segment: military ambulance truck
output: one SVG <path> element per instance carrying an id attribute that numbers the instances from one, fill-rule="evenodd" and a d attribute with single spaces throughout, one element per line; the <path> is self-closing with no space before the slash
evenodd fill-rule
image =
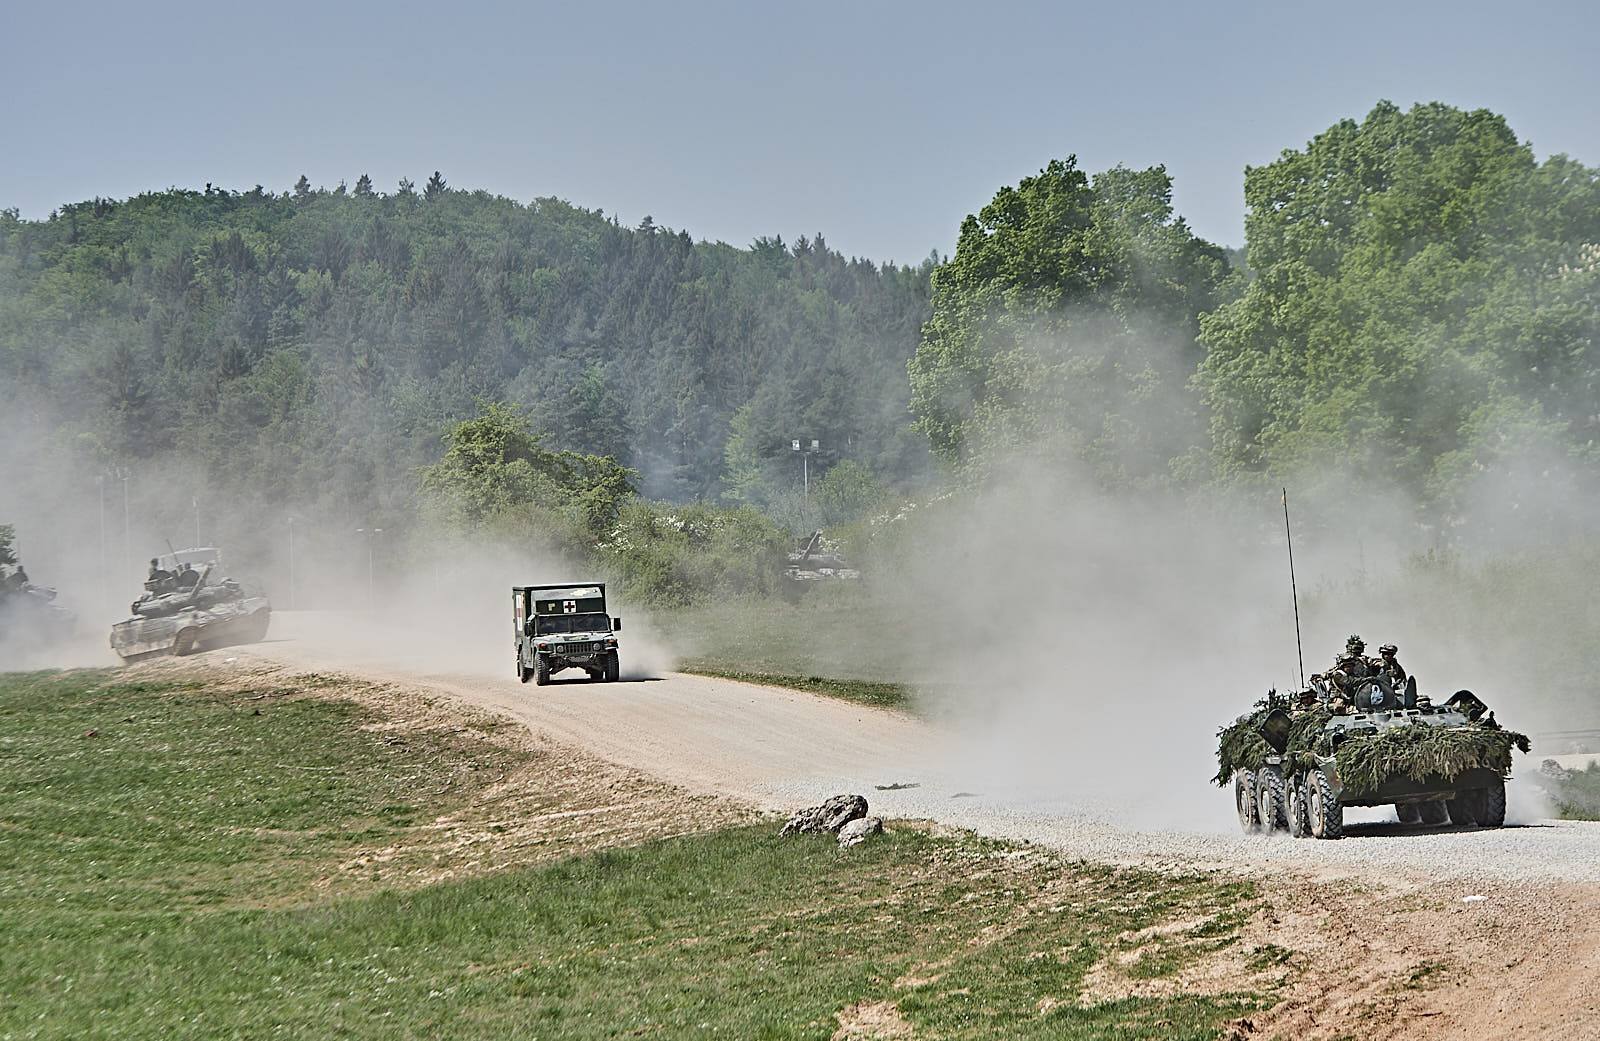
<path id="1" fill-rule="evenodd" d="M 582 668 L 592 680 L 616 681 L 619 675 L 618 636 L 623 620 L 608 616 L 604 584 L 580 585 L 513 586 L 513 608 L 517 677 L 524 683 L 547 684 L 551 675 L 569 668 Z"/>

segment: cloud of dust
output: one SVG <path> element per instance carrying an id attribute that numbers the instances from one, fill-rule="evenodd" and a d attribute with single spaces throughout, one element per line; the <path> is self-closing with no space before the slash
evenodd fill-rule
<path id="1" fill-rule="evenodd" d="M 897 547 L 894 607 L 924 632 L 901 666 L 918 684 L 925 707 L 958 735 L 949 769 L 968 787 L 1046 812 L 1079 813 L 1142 829 L 1233 830 L 1232 796 L 1214 786 L 1216 731 L 1249 708 L 1269 688 L 1296 690 L 1300 677 L 1282 505 L 1276 485 L 1192 491 L 1109 490 L 1084 467 L 1069 461 L 1014 458 L 978 491 L 925 508 Z M 1351 632 L 1365 637 L 1369 654 L 1391 641 L 1423 690 L 1440 703 L 1460 688 L 1474 690 L 1508 727 L 1533 733 L 1600 723 L 1593 705 L 1575 714 L 1574 688 L 1548 681 L 1556 655 L 1582 658 L 1574 646 L 1552 648 L 1557 633 L 1580 639 L 1584 581 L 1556 581 L 1574 533 L 1584 531 L 1597 495 L 1581 473 L 1536 451 L 1483 470 L 1465 491 L 1448 527 L 1427 523 L 1414 490 L 1384 486 L 1357 473 L 1309 472 L 1289 481 L 1305 675 L 1327 670 Z M 1550 814 L 1537 786 L 1517 781 L 1509 789 L 1510 820 L 1526 821 Z M 1513 592 L 1496 570 L 1532 558 Z M 1540 759 L 1515 756 L 1514 772 L 1531 776 Z"/>
<path id="2" fill-rule="evenodd" d="M 315 612 L 307 626 L 296 626 L 297 639 L 328 665 L 386 669 L 418 676 L 441 674 L 502 678 L 516 675 L 511 588 L 516 585 L 595 582 L 607 580 L 543 547 L 520 545 L 495 537 L 421 536 L 413 540 L 410 562 L 395 562 L 375 578 L 375 604 L 368 610 Z M 618 642 L 622 676 L 628 680 L 656 676 L 674 667 L 675 656 L 647 616 L 631 608 L 614 586 L 607 586 L 609 613 L 625 620 Z M 587 678 L 579 669 L 555 674 L 553 682 Z"/>
<path id="3" fill-rule="evenodd" d="M 130 616 L 130 605 L 141 593 L 149 559 L 173 547 L 220 546 L 228 575 L 270 598 L 277 616 L 268 641 L 291 631 L 330 666 L 383 665 L 425 672 L 510 676 L 514 671 L 510 597 L 511 585 L 606 580 L 544 548 L 500 536 L 437 535 L 415 520 L 414 506 L 385 516 L 331 511 L 325 504 L 246 501 L 210 486 L 199 462 L 170 453 L 126 467 L 103 461 L 98 447 L 62 437 L 73 425 L 36 402 L 6 394 L 0 400 L 0 522 L 16 527 L 16 550 L 33 583 L 57 589 L 55 603 L 76 613 L 76 627 L 40 638 L 37 630 L 0 621 L 0 671 L 116 665 L 109 643 L 111 625 Z M 626 618 L 620 641 L 624 677 L 654 675 L 671 668 L 675 657 L 644 615 L 633 609 L 611 587 L 611 614 Z"/>
<path id="4" fill-rule="evenodd" d="M 1261 531 L 1238 529 L 1236 518 L 1215 504 L 1169 492 L 1123 495 L 1107 492 L 1079 470 L 1015 466 L 973 498 L 951 499 L 920 521 L 916 540 L 927 552 L 904 563 L 905 595 L 900 610 L 915 611 L 930 639 L 920 642 L 915 669 L 926 708 L 957 735 L 950 771 L 983 793 L 1042 808 L 1090 811 L 1120 824 L 1149 828 L 1215 828 L 1231 821 L 1232 805 L 1211 786 L 1215 730 L 1275 685 L 1285 687 L 1294 681 L 1294 636 L 1285 568 L 1281 558 L 1261 547 Z"/>

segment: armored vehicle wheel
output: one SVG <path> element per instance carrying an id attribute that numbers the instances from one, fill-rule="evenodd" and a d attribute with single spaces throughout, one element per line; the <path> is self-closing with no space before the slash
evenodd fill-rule
<path id="1" fill-rule="evenodd" d="M 1259 812 L 1257 803 L 1255 773 L 1240 769 L 1234 773 L 1234 789 L 1238 819 L 1242 830 L 1247 833 L 1251 833 L 1259 829 Z"/>
<path id="2" fill-rule="evenodd" d="M 1430 801 L 1417 804 L 1422 824 L 1432 826 L 1442 825 L 1448 822 L 1448 814 L 1444 803 L 1439 801 Z"/>
<path id="3" fill-rule="evenodd" d="M 607 656 L 604 668 L 604 679 L 608 682 L 613 682 L 619 679 L 620 671 L 620 665 L 618 655 L 614 652 Z"/>
<path id="4" fill-rule="evenodd" d="M 548 684 L 550 675 L 548 664 L 544 658 L 536 655 L 534 671 L 534 678 L 535 684 L 540 686 Z"/>
<path id="5" fill-rule="evenodd" d="M 1305 781 L 1303 776 L 1295 776 L 1288 779 L 1288 809 L 1290 834 L 1296 838 L 1304 838 L 1310 836 L 1310 821 Z"/>
<path id="6" fill-rule="evenodd" d="M 1447 800 L 1448 815 L 1452 823 L 1461 826 L 1475 826 L 1479 823 L 1480 807 L 1483 801 L 1480 790 L 1461 791 L 1457 797 Z"/>
<path id="7" fill-rule="evenodd" d="M 534 676 L 534 671 L 525 666 L 519 653 L 517 664 L 517 675 L 521 683 L 527 684 Z"/>
<path id="8" fill-rule="evenodd" d="M 1482 797 L 1478 808 L 1482 811 L 1478 822 L 1481 827 L 1499 828 L 1504 826 L 1506 813 L 1506 795 L 1504 782 L 1501 781 L 1482 791 Z"/>
<path id="9" fill-rule="evenodd" d="M 1268 832 L 1288 829 L 1288 815 L 1285 783 L 1280 768 L 1271 765 L 1262 767 L 1258 772 L 1256 782 L 1258 806 L 1258 816 L 1262 829 Z"/>
<path id="10" fill-rule="evenodd" d="M 1342 837 L 1343 807 L 1333 793 L 1333 787 L 1325 772 L 1318 767 L 1307 775 L 1309 819 L 1312 836 L 1322 839 L 1337 839 Z"/>
<path id="11" fill-rule="evenodd" d="M 1420 804 L 1412 803 L 1401 803 L 1395 805 L 1397 816 L 1401 824 L 1418 824 L 1422 823 Z"/>

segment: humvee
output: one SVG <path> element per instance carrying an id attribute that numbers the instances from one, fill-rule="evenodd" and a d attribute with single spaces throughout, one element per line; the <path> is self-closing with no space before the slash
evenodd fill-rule
<path id="1" fill-rule="evenodd" d="M 553 674 L 569 668 L 582 668 L 592 680 L 616 681 L 619 675 L 618 637 L 623 620 L 608 616 L 604 583 L 585 585 L 541 585 L 513 587 L 513 612 L 517 675 L 520 681 L 545 685 Z"/>

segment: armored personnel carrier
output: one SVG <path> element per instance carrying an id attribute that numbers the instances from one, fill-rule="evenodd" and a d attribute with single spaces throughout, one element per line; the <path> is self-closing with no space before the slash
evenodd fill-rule
<path id="1" fill-rule="evenodd" d="M 513 586 L 513 617 L 517 677 L 524 683 L 546 684 L 553 674 L 569 668 L 582 668 L 591 680 L 616 681 L 620 674 L 618 640 L 622 619 L 608 616 L 604 584 L 568 585 Z"/>
<path id="2" fill-rule="evenodd" d="M 1510 774 L 1512 749 L 1530 750 L 1528 737 L 1501 727 L 1483 702 L 1468 690 L 1459 691 L 1439 707 L 1418 692 L 1414 676 L 1398 688 L 1382 676 L 1361 678 L 1341 691 L 1330 681 L 1314 675 L 1311 686 L 1288 699 L 1271 690 L 1252 712 L 1219 731 L 1217 785 L 1232 787 L 1239 821 L 1245 832 L 1287 831 L 1295 837 L 1341 838 L 1344 807 L 1393 805 L 1401 822 L 1426 825 L 1445 824 L 1497 828 L 1504 824 L 1506 809 L 1505 783 Z"/>
<path id="3" fill-rule="evenodd" d="M 110 646 L 127 662 L 165 654 L 185 655 L 202 649 L 259 641 L 265 637 L 270 623 L 270 604 L 266 597 L 248 595 L 239 583 L 227 578 L 212 580 L 220 565 L 220 555 L 210 548 L 173 552 L 152 562 L 152 577 L 145 582 L 146 593 L 129 607 L 133 616 L 112 626 Z"/>

